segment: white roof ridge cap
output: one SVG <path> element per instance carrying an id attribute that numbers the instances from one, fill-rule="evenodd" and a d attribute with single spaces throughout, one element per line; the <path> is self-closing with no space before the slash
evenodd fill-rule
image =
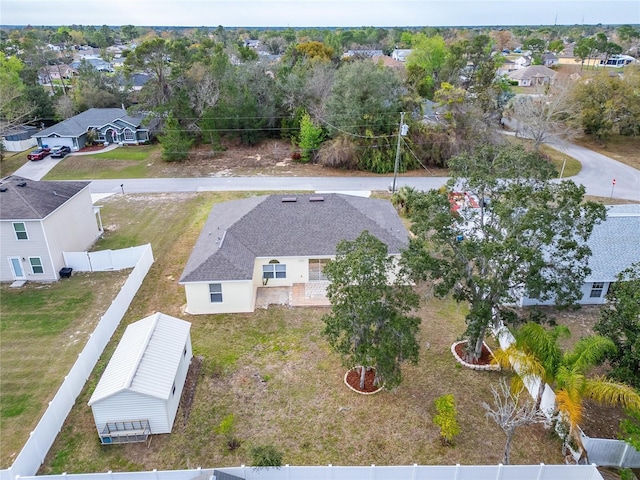
<path id="1" fill-rule="evenodd" d="M 152 336 L 158 323 L 160 315 L 162 315 L 158 311 L 154 316 L 153 322 L 146 336 L 141 348 L 129 374 L 124 384 L 124 388 L 130 388 L 131 384 L 146 350 Z"/>

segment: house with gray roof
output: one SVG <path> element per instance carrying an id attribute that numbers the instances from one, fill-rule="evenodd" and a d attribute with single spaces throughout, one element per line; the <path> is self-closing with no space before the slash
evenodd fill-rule
<path id="1" fill-rule="evenodd" d="M 51 148 L 58 146 L 67 146 L 74 150 L 81 150 L 88 142 L 91 131 L 95 137 L 95 141 L 102 143 L 115 143 L 135 145 L 150 141 L 151 137 L 150 127 L 143 126 L 144 116 L 131 116 L 122 108 L 92 108 L 43 130 L 33 135 L 37 140 L 39 146 L 47 146 Z"/>
<path id="2" fill-rule="evenodd" d="M 33 281 L 44 282 L 55 281 L 60 278 L 60 270 L 66 266 L 63 255 L 64 251 L 86 251 L 102 233 L 102 227 L 98 209 L 93 206 L 89 189 L 90 182 L 80 181 L 36 181 L 14 176 L 8 176 L 0 180 L 0 244 L 2 245 L 0 263 L 0 282 L 16 282 Z"/>
<path id="3" fill-rule="evenodd" d="M 386 244 L 390 255 L 398 256 L 408 243 L 408 234 L 394 207 L 388 201 L 331 193 L 311 195 L 277 195 L 259 196 L 218 204 L 214 206 L 189 258 L 179 283 L 184 285 L 187 301 L 187 312 L 193 314 L 252 312 L 255 308 L 277 303 L 295 306 L 310 305 L 328 305 L 326 290 L 328 282 L 323 270 L 329 260 L 335 257 L 337 243 L 343 240 L 354 241 L 365 229 Z"/>
<path id="4" fill-rule="evenodd" d="M 617 279 L 618 274 L 640 260 L 640 204 L 628 204 L 607 206 L 607 216 L 606 220 L 595 226 L 588 242 L 591 253 L 588 265 L 591 271 L 585 278 L 582 288 L 582 298 L 577 302 L 583 305 L 598 304 L 605 303 L 607 293 L 610 287 Z M 553 299 L 543 302 L 525 297 L 520 305 L 545 305 L 554 304 Z"/>
<path id="5" fill-rule="evenodd" d="M 516 70 L 509 73 L 507 76 L 510 80 L 514 80 L 518 82 L 518 86 L 528 87 L 533 86 L 551 85 L 555 82 L 556 73 L 554 70 L 542 65 L 532 65 L 525 68 Z"/>

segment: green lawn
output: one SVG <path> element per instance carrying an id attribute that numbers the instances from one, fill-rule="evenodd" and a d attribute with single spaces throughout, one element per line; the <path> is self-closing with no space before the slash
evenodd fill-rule
<path id="1" fill-rule="evenodd" d="M 75 180 L 122 178 L 140 178 L 158 176 L 154 168 L 156 156 L 159 160 L 159 145 L 146 145 L 144 146 L 134 146 L 120 147 L 105 153 L 99 153 L 94 155 L 68 156 L 46 175 L 45 180 L 56 180 L 77 179 Z"/>
<path id="2" fill-rule="evenodd" d="M 184 290 L 177 282 L 196 239 L 213 203 L 241 195 L 209 193 L 117 196 L 104 200 L 103 223 L 110 226 L 100 247 L 120 245 L 120 237 L 152 242 L 156 260 L 125 318 L 87 384 L 41 469 L 41 473 L 145 469 L 169 469 L 202 466 L 234 466 L 250 463 L 249 449 L 252 445 L 273 444 L 283 453 L 286 464 L 446 464 L 499 463 L 505 436 L 496 426 L 486 421 L 480 402 L 490 400 L 490 383 L 498 380 L 500 373 L 477 372 L 458 367 L 448 348 L 464 331 L 464 308 L 450 300 L 426 299 L 419 313 L 423 319 L 420 363 L 403 369 L 405 381 L 397 390 L 368 397 L 358 396 L 345 387 L 342 379 L 345 369 L 322 336 L 322 316 L 327 309 L 275 307 L 249 314 L 189 316 L 183 312 Z M 100 447 L 90 409 L 86 404 L 126 325 L 157 310 L 192 322 L 193 353 L 203 361 L 191 410 L 179 410 L 172 434 L 155 436 L 150 444 Z M 561 463 L 559 440 L 542 428 L 529 428 L 516 434 L 512 461 L 524 463 Z M 435 411 L 432 400 L 446 393 L 455 394 L 462 432 L 454 447 L 442 447 L 432 420 Z M 235 435 L 241 447 L 229 452 L 225 438 L 215 430 L 229 413 L 235 417 Z"/>
<path id="3" fill-rule="evenodd" d="M 0 465 L 6 468 L 25 442 L 71 367 L 100 317 L 115 296 L 126 276 L 125 272 L 103 272 L 91 274 L 74 273 L 72 277 L 56 283 L 45 284 L 29 283 L 19 289 L 11 289 L 7 283 L 0 286 L 0 437 Z"/>
<path id="4" fill-rule="evenodd" d="M 0 163 L 0 178 L 13 174 L 15 171 L 27 162 L 28 162 L 27 157 L 28 153 L 34 148 L 31 148 L 23 152 L 5 152 L 4 159 Z"/>

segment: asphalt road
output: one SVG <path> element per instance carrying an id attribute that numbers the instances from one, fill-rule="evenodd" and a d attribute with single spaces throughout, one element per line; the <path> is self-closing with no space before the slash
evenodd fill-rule
<path id="1" fill-rule="evenodd" d="M 392 177 L 274 177 L 261 176 L 255 177 L 150 178 L 136 179 L 97 180 L 92 182 L 90 189 L 93 194 L 214 191 L 289 191 L 293 190 L 308 191 L 379 191 L 389 189 L 392 183 Z M 555 148 L 582 162 L 582 171 L 576 176 L 570 178 L 575 182 L 584 185 L 588 195 L 640 201 L 640 171 L 603 155 L 579 146 L 565 142 Z M 41 161 L 29 162 L 15 172 L 15 175 L 36 180 L 42 179 L 59 161 L 48 157 Z M 448 179 L 444 177 L 407 177 L 399 176 L 396 189 L 406 185 L 422 190 L 441 187 Z"/>

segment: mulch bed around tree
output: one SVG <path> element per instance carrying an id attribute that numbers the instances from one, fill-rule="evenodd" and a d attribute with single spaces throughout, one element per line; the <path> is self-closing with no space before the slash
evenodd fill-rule
<path id="1" fill-rule="evenodd" d="M 365 377 L 364 388 L 360 390 L 360 377 L 361 375 L 360 368 L 353 368 L 347 373 L 345 381 L 347 382 L 350 387 L 357 391 L 364 393 L 373 393 L 381 389 L 381 386 L 374 385 L 375 373 L 375 369 L 367 369 L 365 373 Z"/>
<path id="2" fill-rule="evenodd" d="M 466 343 L 458 343 L 455 347 L 456 354 L 462 359 L 471 364 L 476 365 L 491 365 L 492 356 L 490 351 L 484 343 L 482 346 L 482 351 L 481 355 L 479 359 L 470 361 L 466 359 Z"/>

